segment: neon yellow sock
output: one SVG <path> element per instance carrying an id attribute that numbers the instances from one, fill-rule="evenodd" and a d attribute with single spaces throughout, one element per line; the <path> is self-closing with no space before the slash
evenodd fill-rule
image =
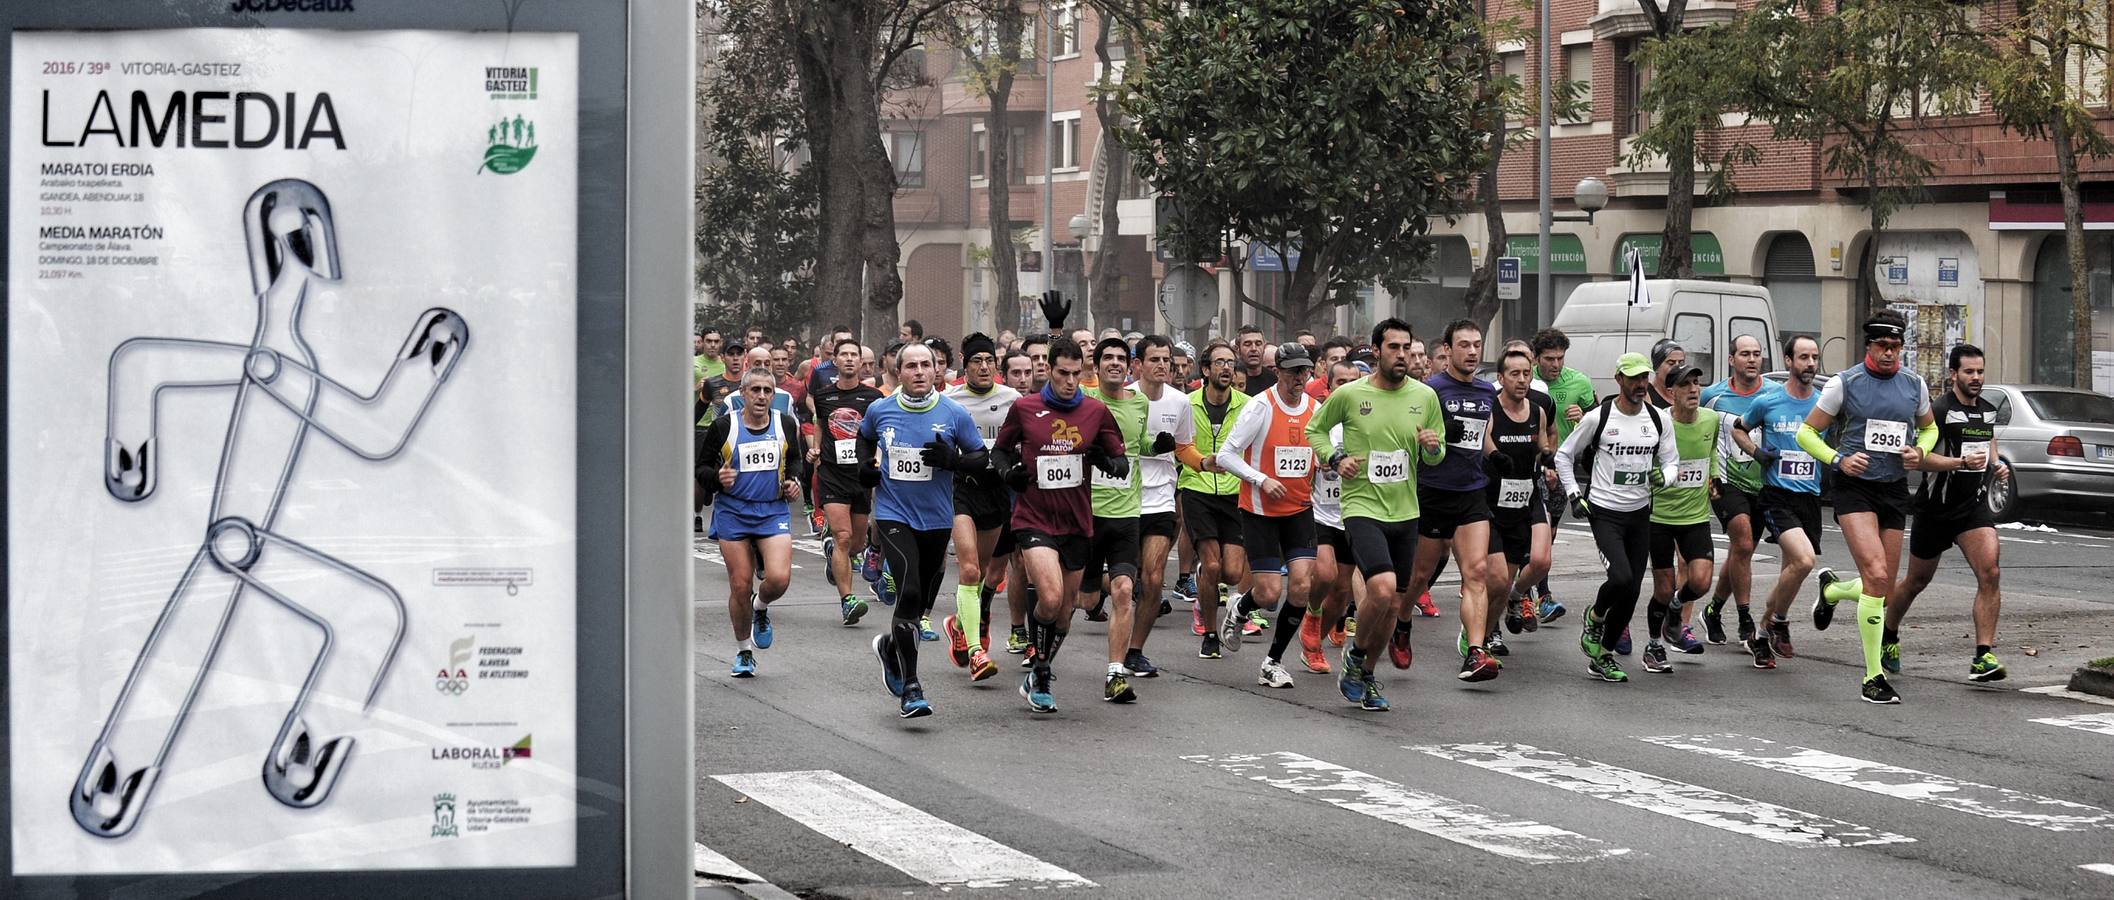
<path id="1" fill-rule="evenodd" d="M 980 630 L 981 612 L 981 587 L 977 585 L 962 585 L 957 588 L 956 606 L 958 623 L 964 633 L 967 644 L 972 652 L 981 648 Z"/>
<path id="2" fill-rule="evenodd" d="M 1859 633 L 1865 662 L 1866 680 L 1883 673 L 1881 664 L 1885 599 L 1859 593 L 1857 604 Z"/>
<path id="3" fill-rule="evenodd" d="M 1847 601 L 1860 600 L 1862 595 L 1861 586 L 1861 577 L 1855 577 L 1838 581 L 1823 590 L 1823 598 L 1831 605 Z"/>

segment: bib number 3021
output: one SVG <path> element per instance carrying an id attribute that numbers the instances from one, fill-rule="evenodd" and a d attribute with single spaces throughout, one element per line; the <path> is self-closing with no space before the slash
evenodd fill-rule
<path id="1" fill-rule="evenodd" d="M 1373 484 L 1405 483 L 1409 479 L 1408 466 L 1408 451 L 1404 450 L 1371 452 L 1367 460 L 1367 480 Z"/>

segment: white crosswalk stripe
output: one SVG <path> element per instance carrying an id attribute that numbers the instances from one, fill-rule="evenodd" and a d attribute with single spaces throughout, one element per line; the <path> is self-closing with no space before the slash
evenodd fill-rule
<path id="1" fill-rule="evenodd" d="M 693 873 L 746 882 L 761 882 L 762 878 L 750 870 L 720 853 L 698 842 L 693 842 Z"/>
<path id="2" fill-rule="evenodd" d="M 2104 875 L 2114 876 L 2114 864 L 2106 863 L 2095 863 L 2078 866 L 2082 869 Z"/>
<path id="3" fill-rule="evenodd" d="M 1439 838 L 1530 864 L 1589 861 L 1631 852 L 1561 828 L 1512 817 L 1438 795 L 1414 790 L 1370 774 L 1287 751 L 1255 755 L 1188 756 L 1184 759 Z"/>
<path id="4" fill-rule="evenodd" d="M 1737 734 L 1643 737 L 1646 742 L 1886 796 L 1959 811 L 1987 818 L 2059 832 L 2085 831 L 2094 828 L 2114 828 L 2114 813 L 2094 807 L 1990 785 L 1962 781 L 1940 775 Z"/>
<path id="5" fill-rule="evenodd" d="M 1912 838 L 1628 769 L 1519 744 L 1491 743 L 1417 746 L 1404 748 L 1573 792 L 1771 842 L 1798 847 L 1857 846 L 1913 842 Z"/>
<path id="6" fill-rule="evenodd" d="M 714 779 L 818 833 L 929 884 L 974 887 L 1093 887 L 1093 881 L 943 820 L 862 785 L 830 770 L 720 774 Z"/>
<path id="7" fill-rule="evenodd" d="M 2035 723 L 2073 729 L 2107 735 L 2114 736 L 2114 713 L 2100 713 L 2048 718 L 2031 719 Z"/>

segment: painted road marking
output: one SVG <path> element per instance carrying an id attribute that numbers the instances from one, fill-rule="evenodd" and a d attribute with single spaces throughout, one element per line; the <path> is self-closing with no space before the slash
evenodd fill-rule
<path id="1" fill-rule="evenodd" d="M 2032 719 L 2035 723 L 2080 730 L 2106 735 L 2114 736 L 2114 713 L 2101 713 L 2061 717 Z"/>
<path id="2" fill-rule="evenodd" d="M 2114 698 L 2110 698 L 2069 690 L 2066 684 L 2055 684 L 2021 689 L 2022 692 L 2075 700 L 2098 705 L 2114 706 Z"/>
<path id="3" fill-rule="evenodd" d="M 2114 876 L 2114 864 L 2104 863 L 2094 863 L 2092 864 L 2082 864 L 2080 868 L 2100 874 Z"/>
<path id="4" fill-rule="evenodd" d="M 1632 852 L 1561 828 L 1511 817 L 1435 794 L 1413 790 L 1376 776 L 1295 753 L 1280 752 L 1255 755 L 1183 756 L 1188 760 L 1403 827 L 1510 859 L 1535 864 L 1590 861 Z"/>
<path id="5" fill-rule="evenodd" d="M 1940 775 L 1737 734 L 1701 735 L 1639 738 L 1647 742 L 1881 795 L 1954 810 L 2001 821 L 2060 832 L 2084 831 L 2093 828 L 2114 828 L 2114 813 L 2098 808 L 1999 787 L 1957 780 Z"/>
<path id="6" fill-rule="evenodd" d="M 831 771 L 817 770 L 719 775 L 715 779 L 815 831 L 928 884 L 976 887 L 1095 887 L 1083 877 L 928 814 Z"/>
<path id="7" fill-rule="evenodd" d="M 1520 744 L 1490 743 L 1419 746 L 1405 748 L 1577 793 L 1775 843 L 1804 847 L 1855 846 L 1914 842 L 1912 838 L 1593 761 Z"/>
<path id="8" fill-rule="evenodd" d="M 752 871 L 714 850 L 694 841 L 693 857 L 695 874 L 702 874 L 728 880 L 748 882 L 762 882 L 762 878 Z"/>

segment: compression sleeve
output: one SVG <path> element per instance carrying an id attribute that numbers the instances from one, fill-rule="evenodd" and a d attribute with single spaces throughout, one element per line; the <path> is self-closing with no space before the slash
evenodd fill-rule
<path id="1" fill-rule="evenodd" d="M 1225 470 L 1234 474 L 1244 482 L 1253 485 L 1262 485 L 1266 476 L 1247 463 L 1243 456 L 1246 449 L 1263 435 L 1269 414 L 1267 399 L 1260 402 L 1251 402 L 1244 407 L 1215 455 L 1218 464 Z"/>
<path id="2" fill-rule="evenodd" d="M 1824 464 L 1833 466 L 1839 455 L 1810 424 L 1800 423 L 1795 438 L 1799 447 Z"/>
<path id="3" fill-rule="evenodd" d="M 1561 485 L 1567 496 L 1574 495 L 1582 493 L 1576 481 L 1574 470 L 1574 463 L 1586 443 L 1592 439 L 1592 428 L 1583 427 L 1586 420 L 1582 418 L 1565 441 L 1560 444 L 1555 455 L 1555 466 Z"/>
<path id="4" fill-rule="evenodd" d="M 1339 390 L 1331 395 L 1309 419 L 1306 435 L 1309 444 L 1314 453 L 1317 465 L 1326 466 L 1339 450 L 1330 437 L 1331 428 L 1342 420 L 1341 411 L 1345 403 L 1337 398 L 1344 393 Z"/>
<path id="5" fill-rule="evenodd" d="M 1197 471 L 1202 471 L 1205 458 L 1192 442 L 1178 444 L 1175 454 L 1179 462 L 1191 469 Z"/>
<path id="6" fill-rule="evenodd" d="M 1938 425 L 1935 421 L 1923 425 L 1918 428 L 1916 439 L 1916 445 L 1920 451 L 1926 454 L 1930 453 L 1936 446 L 1940 437 Z"/>

